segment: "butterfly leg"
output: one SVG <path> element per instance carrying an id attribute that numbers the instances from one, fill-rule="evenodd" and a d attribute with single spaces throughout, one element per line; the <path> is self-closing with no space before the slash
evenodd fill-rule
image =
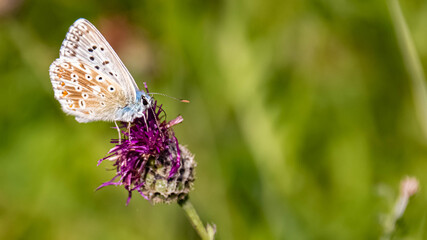
<path id="1" fill-rule="evenodd" d="M 119 127 L 116 121 L 115 122 L 116 128 L 118 132 L 119 138 L 118 136 L 119 142 L 120 145 L 121 143 L 121 132 Z"/>
<path id="2" fill-rule="evenodd" d="M 144 119 L 144 120 L 146 127 L 146 131 L 148 131 L 149 130 L 147 122 L 145 115 L 144 113 L 142 116 Z"/>
<path id="3" fill-rule="evenodd" d="M 128 128 L 127 126 L 128 132 L 128 134 L 129 138 L 128 138 L 130 143 L 131 139 L 131 133 L 130 132 L 131 122 L 128 122 Z"/>

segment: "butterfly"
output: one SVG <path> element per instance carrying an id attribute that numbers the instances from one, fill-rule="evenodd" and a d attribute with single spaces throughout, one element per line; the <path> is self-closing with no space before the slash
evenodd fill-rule
<path id="1" fill-rule="evenodd" d="M 59 102 L 64 112 L 75 117 L 78 122 L 107 121 L 114 121 L 131 122 L 136 118 L 144 117 L 144 111 L 153 106 L 154 100 L 146 92 L 139 90 L 132 76 L 109 44 L 95 26 L 85 19 L 81 18 L 74 22 L 67 33 L 60 49 L 60 57 L 51 64 L 49 71 L 55 97 Z"/>

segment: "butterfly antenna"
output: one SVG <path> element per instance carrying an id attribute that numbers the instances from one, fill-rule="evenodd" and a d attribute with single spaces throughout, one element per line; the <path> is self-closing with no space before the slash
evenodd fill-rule
<path id="1" fill-rule="evenodd" d="M 181 102 L 186 103 L 190 103 L 190 101 L 185 99 L 180 99 L 173 97 L 170 96 L 162 93 L 149 93 L 147 92 L 148 95 L 161 95 L 175 100 Z"/>

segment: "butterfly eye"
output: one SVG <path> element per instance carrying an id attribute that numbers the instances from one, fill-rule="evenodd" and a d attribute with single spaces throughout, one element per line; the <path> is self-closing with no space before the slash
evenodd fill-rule
<path id="1" fill-rule="evenodd" d="M 142 102 L 144 106 L 148 105 L 148 103 L 146 99 L 144 98 L 142 98 Z"/>

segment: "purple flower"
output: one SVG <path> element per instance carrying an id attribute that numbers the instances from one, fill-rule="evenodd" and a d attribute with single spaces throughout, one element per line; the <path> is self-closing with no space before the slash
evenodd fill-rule
<path id="1" fill-rule="evenodd" d="M 118 144 L 110 150 L 108 156 L 98 161 L 98 165 L 105 160 L 114 161 L 114 166 L 117 172 L 116 176 L 109 181 L 102 184 L 97 189 L 110 185 L 123 185 L 129 194 L 126 205 L 128 204 L 132 196 L 132 192 L 136 190 L 146 199 L 155 204 L 155 203 L 176 201 L 184 198 L 192 188 L 192 184 L 194 180 L 193 171 L 196 164 L 192 155 L 185 147 L 179 145 L 177 140 L 171 127 L 182 122 L 183 118 L 179 116 L 169 122 L 166 121 L 166 114 L 161 105 L 157 105 L 155 100 L 153 106 L 146 110 L 143 117 L 135 119 L 128 129 L 128 123 L 122 123 L 121 130 L 124 136 L 122 140 L 114 139 L 110 143 Z"/>

